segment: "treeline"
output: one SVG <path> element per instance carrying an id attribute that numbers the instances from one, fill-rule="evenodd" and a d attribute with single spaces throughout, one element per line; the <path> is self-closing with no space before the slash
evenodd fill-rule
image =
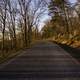
<path id="1" fill-rule="evenodd" d="M 48 7 L 49 13 L 49 14 L 51 17 L 51 19 L 45 22 L 45 25 L 42 30 L 42 37 L 45 38 L 50 38 L 59 42 L 64 43 L 71 45 L 72 44 L 76 41 L 80 41 L 80 1 L 78 0 L 75 2 L 77 3 L 72 3 L 68 0 L 51 0 Z"/>
<path id="2" fill-rule="evenodd" d="M 2 51 L 15 49 L 19 48 L 28 47 L 32 44 L 31 43 L 33 40 L 34 39 L 40 36 L 38 29 L 38 28 L 40 21 L 41 18 L 45 12 L 46 6 L 46 4 L 44 0 L 0 0 L 0 48 Z"/>

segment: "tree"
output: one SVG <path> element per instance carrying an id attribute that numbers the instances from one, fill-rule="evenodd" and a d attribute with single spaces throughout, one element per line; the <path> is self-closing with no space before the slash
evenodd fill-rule
<path id="1" fill-rule="evenodd" d="M 33 26 L 38 22 L 40 18 L 44 13 L 46 8 L 45 9 L 46 4 L 45 6 L 46 3 L 42 0 L 18 0 L 20 7 L 19 12 L 22 17 L 23 17 L 24 25 L 24 29 L 23 27 L 24 31 L 24 37 L 25 43 L 23 44 L 27 44 L 24 46 L 30 45 L 31 41 L 32 29 Z"/>
<path id="2" fill-rule="evenodd" d="M 65 33 L 68 38 L 69 36 L 69 16 L 68 11 L 70 7 L 70 4 L 68 0 L 51 0 L 49 7 L 50 14 L 53 16 L 54 19 L 54 16 L 58 15 L 56 16 L 58 17 L 62 16 L 62 22 L 64 19 L 65 32 L 67 33 Z M 56 18 L 56 20 L 57 20 L 57 19 Z"/>
<path id="3" fill-rule="evenodd" d="M 12 30 L 12 34 L 13 32 L 12 36 L 14 44 L 14 47 L 15 49 L 17 44 L 16 39 L 16 28 L 15 30 L 16 23 L 15 25 L 16 21 L 17 9 L 17 3 L 14 3 L 14 6 L 12 6 L 11 0 L 8 0 L 8 8 L 9 6 L 8 10 L 10 15 L 10 19 L 12 24 L 11 23 Z"/>
<path id="4" fill-rule="evenodd" d="M 2 49 L 4 52 L 5 44 L 5 38 L 4 40 L 5 36 L 5 32 L 6 24 L 6 19 L 7 7 L 7 0 L 1 0 L 0 3 L 0 15 L 1 19 L 0 17 L 2 24 L 1 22 L 2 26 L 1 24 L 2 30 L 2 37 L 3 35 L 2 42 L 3 40 L 2 45 Z"/>

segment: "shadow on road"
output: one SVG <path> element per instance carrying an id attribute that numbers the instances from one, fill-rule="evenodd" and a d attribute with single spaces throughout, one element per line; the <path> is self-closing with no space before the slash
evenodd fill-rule
<path id="1" fill-rule="evenodd" d="M 75 58 L 80 62 L 80 48 L 74 48 L 70 46 L 65 44 L 57 43 L 57 44 L 69 53 L 70 53 L 71 56 Z"/>

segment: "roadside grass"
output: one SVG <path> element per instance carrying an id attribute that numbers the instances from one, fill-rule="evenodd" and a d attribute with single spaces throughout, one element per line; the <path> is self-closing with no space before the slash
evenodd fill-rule
<path id="1" fill-rule="evenodd" d="M 26 47 L 19 47 L 18 45 L 17 49 L 15 49 L 5 50 L 4 53 L 1 49 L 0 52 L 0 64 L 1 64 L 8 61 L 13 58 L 19 55 L 24 51 L 31 48 L 32 46 L 38 42 L 40 42 L 40 40 L 36 40 L 38 41 L 33 41 L 30 46 Z"/>
<path id="2" fill-rule="evenodd" d="M 0 64 L 1 64 L 8 61 L 13 58 L 19 55 L 24 51 L 31 48 L 32 46 L 38 42 L 40 42 L 40 40 L 36 41 L 33 41 L 31 44 L 31 46 L 19 48 L 7 51 L 5 50 L 4 52 L 0 50 Z"/>
<path id="3" fill-rule="evenodd" d="M 22 53 L 25 49 L 21 49 L 17 50 L 12 50 L 8 52 L 5 51 L 4 54 L 1 50 L 0 53 L 0 64 L 1 64 L 8 61 L 13 58 L 17 56 Z"/>
<path id="4" fill-rule="evenodd" d="M 80 62 L 80 47 L 73 47 L 65 44 L 61 44 L 61 43 L 55 42 L 57 44 L 64 49 L 64 50 L 67 51 L 72 57 L 76 58 Z M 54 41 L 53 41 L 54 42 Z"/>

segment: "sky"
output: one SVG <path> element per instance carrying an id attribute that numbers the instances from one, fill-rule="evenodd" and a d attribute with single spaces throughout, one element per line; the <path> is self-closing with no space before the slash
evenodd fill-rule
<path id="1" fill-rule="evenodd" d="M 68 0 L 72 3 L 74 3 L 78 0 Z"/>

